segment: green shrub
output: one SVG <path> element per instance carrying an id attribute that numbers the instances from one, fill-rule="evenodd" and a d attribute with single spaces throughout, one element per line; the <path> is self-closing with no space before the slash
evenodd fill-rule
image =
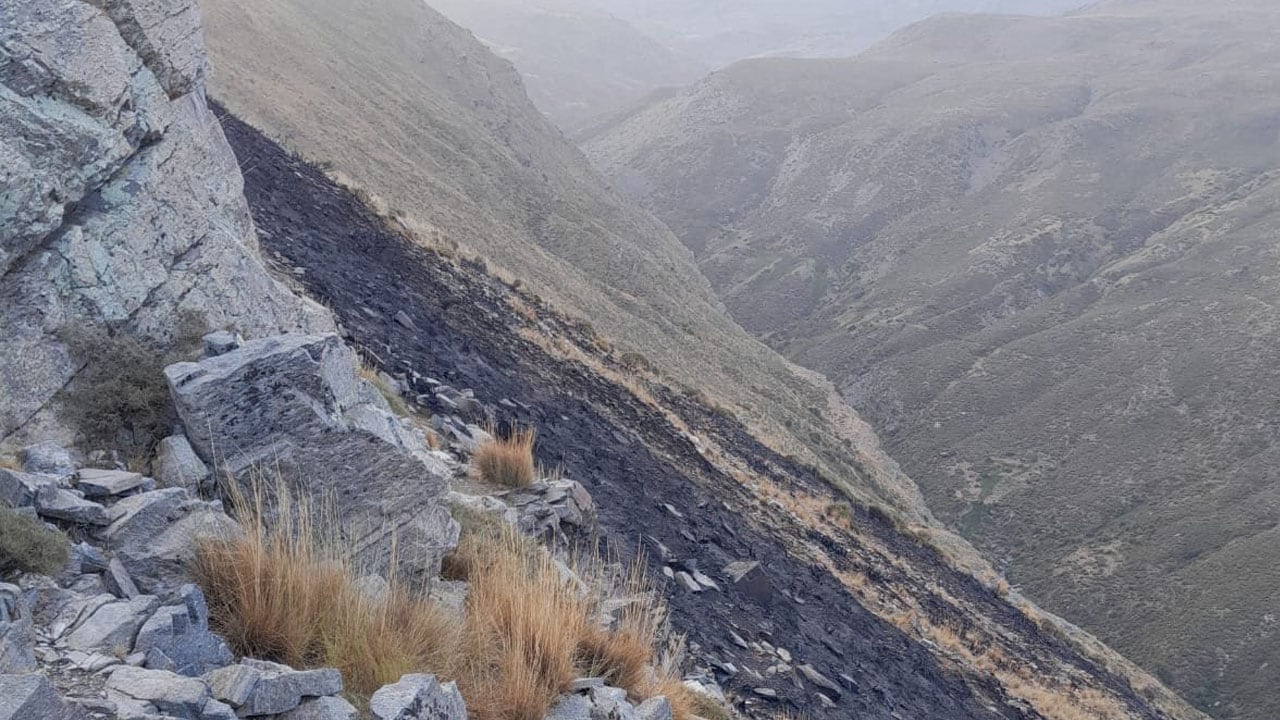
<path id="1" fill-rule="evenodd" d="M 74 361 L 84 364 L 84 368 L 63 398 L 62 411 L 69 424 L 78 429 L 88 444 L 102 448 L 117 448 L 134 458 L 146 458 L 159 440 L 167 435 L 175 419 L 163 370 L 168 365 L 194 356 L 208 327 L 199 314 L 183 312 L 179 317 L 172 340 L 167 343 L 124 331 L 113 331 L 97 326 L 75 325 L 64 328 L 61 335 Z"/>
<path id="2" fill-rule="evenodd" d="M 66 537 L 60 532 L 48 529 L 38 520 L 8 508 L 0 506 L 0 578 L 17 573 L 35 573 L 45 575 L 53 575 L 65 567 L 69 559 L 70 545 Z"/>

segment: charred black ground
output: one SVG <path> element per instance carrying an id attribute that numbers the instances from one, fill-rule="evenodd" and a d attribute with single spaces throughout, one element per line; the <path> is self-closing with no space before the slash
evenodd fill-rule
<path id="1" fill-rule="evenodd" d="M 743 509 L 754 506 L 739 483 L 715 469 L 663 416 L 616 385 L 574 363 L 555 358 L 517 333 L 504 297 L 512 291 L 474 263 L 455 264 L 389 230 L 357 198 L 250 127 L 216 107 L 245 175 L 247 196 L 267 255 L 335 311 L 354 343 L 369 349 L 387 372 L 412 371 L 471 389 L 491 404 L 507 398 L 524 404 L 500 419 L 537 426 L 539 459 L 584 484 L 596 499 L 605 540 L 626 559 L 653 537 L 677 559 L 716 577 L 731 560 L 761 561 L 776 592 L 766 607 L 725 583 L 725 592 L 693 594 L 673 585 L 669 589 L 674 627 L 687 635 L 700 656 L 713 656 L 740 668 L 735 676 L 718 675 L 727 689 L 761 709 L 788 709 L 812 718 L 1030 718 L 1038 715 L 1007 698 L 1001 685 L 987 675 L 945 670 L 930 650 L 863 607 L 828 570 L 797 561 L 786 548 L 798 537 L 829 546 L 833 541 L 817 533 L 751 516 Z M 882 517 L 855 507 L 853 519 L 955 596 L 978 606 L 1026 639 L 1030 655 L 1062 661 L 1116 690 L 1129 701 L 1134 717 L 1164 718 L 1122 680 L 1081 657 L 1063 641 L 1041 629 L 972 578 L 949 569 L 934 552 L 899 533 Z M 759 444 L 738 423 L 674 391 L 662 400 L 676 406 L 689 424 L 750 461 L 756 471 L 774 474 L 783 483 L 826 488 L 819 476 Z M 751 678 L 746 667 L 762 672 L 767 665 L 733 643 L 730 630 L 749 640 L 768 640 L 844 686 L 834 708 L 823 707 L 814 688 L 790 674 Z M 921 583 L 858 547 L 835 547 L 832 556 L 877 568 L 874 579 Z M 944 618 L 953 608 L 938 603 L 925 609 Z M 777 701 L 758 698 L 756 687 L 776 690 Z M 662 578 L 660 561 L 649 551 L 655 577 Z M 685 517 L 679 519 L 661 507 L 668 502 Z"/>

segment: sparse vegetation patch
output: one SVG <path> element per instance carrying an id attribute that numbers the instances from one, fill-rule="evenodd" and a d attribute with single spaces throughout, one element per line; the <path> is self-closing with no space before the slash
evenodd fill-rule
<path id="1" fill-rule="evenodd" d="M 0 506 L 0 580 L 17 573 L 55 574 L 67 564 L 70 550 L 69 541 L 62 533 L 48 528 L 40 521 L 10 508 Z"/>

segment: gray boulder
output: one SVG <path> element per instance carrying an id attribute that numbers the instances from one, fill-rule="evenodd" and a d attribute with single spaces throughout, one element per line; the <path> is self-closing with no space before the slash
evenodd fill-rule
<path id="1" fill-rule="evenodd" d="M 109 522 L 106 508 L 98 503 L 90 501 L 71 491 L 52 485 L 43 485 L 36 494 L 34 503 L 37 511 L 43 517 L 65 521 L 83 525 L 104 526 Z"/>
<path id="2" fill-rule="evenodd" d="M 101 327 L 108 323 L 162 340 L 172 337 L 181 310 L 202 314 L 213 327 L 233 325 L 251 334 L 332 328 L 331 318 L 321 307 L 293 295 L 269 275 L 260 258 L 237 163 L 203 97 L 204 56 L 197 0 L 25 0 L 0 4 L 0 165 L 0 298 L 0 327 L 5 328 L 5 352 L 0 353 L 0 437 L 24 438 L 43 428 L 65 431 L 52 398 L 77 374 L 81 360 L 70 356 L 58 330 L 74 325 Z"/>
<path id="3" fill-rule="evenodd" d="M 464 701 L 454 682 L 440 684 L 433 675 L 421 674 L 404 675 L 397 683 L 385 686 L 374 693 L 370 700 L 370 714 L 374 720 L 464 720 L 468 717 Z"/>
<path id="4" fill-rule="evenodd" d="M 233 655 L 223 639 L 209 630 L 209 613 L 203 592 L 196 585 L 185 585 L 180 591 L 181 605 L 159 608 L 141 628 L 133 647 L 134 652 L 146 653 L 145 667 L 163 669 L 185 676 L 197 677 L 233 662 Z"/>
<path id="5" fill-rule="evenodd" d="M 276 716 L 276 720 L 356 720 L 358 713 L 357 709 L 345 700 L 339 697 L 324 697 L 305 700 L 296 708 Z"/>
<path id="6" fill-rule="evenodd" d="M 139 473 L 123 471 L 94 469 L 85 468 L 80 470 L 76 474 L 76 485 L 87 498 L 108 498 L 139 490 L 154 490 L 154 481 L 144 477 Z"/>
<path id="7" fill-rule="evenodd" d="M 105 687 L 107 699 L 117 704 L 119 715 L 125 717 L 145 717 L 152 714 L 162 714 L 184 720 L 210 720 L 226 715 L 220 702 L 212 704 L 208 686 L 198 679 L 184 677 L 166 671 L 140 668 L 124 665 L 112 670 Z"/>
<path id="8" fill-rule="evenodd" d="M 153 465 L 153 471 L 162 486 L 184 488 L 193 496 L 210 496 L 213 492 L 213 476 L 208 467 L 195 452 L 185 435 L 175 435 L 164 439 L 159 443 Z"/>
<path id="9" fill-rule="evenodd" d="M 64 701 L 48 679 L 38 674 L 0 674 L 0 720 L 87 720 L 87 713 L 79 707 Z"/>
<path id="10" fill-rule="evenodd" d="M 287 335 L 249 342 L 239 349 L 195 363 L 180 363 L 165 369 L 173 397 L 193 448 L 206 462 L 216 457 L 220 467 L 244 484 L 262 471 L 279 472 L 285 481 L 317 497 L 333 496 L 346 524 L 358 529 L 357 547 L 384 550 L 386 538 L 395 530 L 424 575 L 437 573 L 440 558 L 456 544 L 458 528 L 442 504 L 448 469 L 430 454 L 422 436 L 385 409 L 365 401 L 370 389 L 356 374 L 356 356 L 335 334 L 323 335 Z"/>
<path id="11" fill-rule="evenodd" d="M 0 674 L 13 674 L 31 672 L 36 669 L 36 659 L 34 654 L 35 636 L 30 606 L 19 587 L 0 583 Z"/>
<path id="12" fill-rule="evenodd" d="M 669 701 L 666 697 L 655 697 L 645 701 L 635 708 L 635 713 L 637 720 L 673 720 L 673 713 L 671 705 Z"/>
<path id="13" fill-rule="evenodd" d="M 241 717 L 281 714 L 298 708 L 304 699 L 338 695 L 343 689 L 341 673 L 334 669 L 325 669 L 298 671 L 284 665 L 261 660 L 245 659 L 238 665 L 216 670 L 205 676 L 215 698 L 232 706 Z"/>
<path id="14" fill-rule="evenodd" d="M 574 694 L 561 697 L 548 711 L 545 720 L 592 720 L 593 703 L 588 697 Z"/>
<path id="15" fill-rule="evenodd" d="M 176 591 L 189 581 L 188 566 L 193 559 L 200 539 L 228 537 L 240 532 L 240 527 L 222 511 L 220 503 L 207 503 L 192 498 L 183 488 L 168 488 L 131 496 L 116 503 L 110 510 L 111 523 L 106 531 L 107 540 L 141 591 L 158 595 L 166 599 L 175 595 Z"/>
<path id="16" fill-rule="evenodd" d="M 61 446 L 51 443 L 40 443 L 20 449 L 19 458 L 24 472 L 64 477 L 76 471 L 75 465 L 68 451 Z"/>
<path id="17" fill-rule="evenodd" d="M 533 535 L 562 538 L 581 530 L 589 529 L 595 522 L 596 512 L 593 500 L 588 492 L 580 483 L 570 480 L 542 480 L 528 487 L 509 491 L 505 497 L 518 512 L 520 531 Z"/>
<path id="18" fill-rule="evenodd" d="M 38 493 L 45 487 L 57 487 L 57 478 L 53 476 L 13 471 L 0 467 L 0 502 L 14 508 L 19 508 L 32 506 Z"/>
<path id="19" fill-rule="evenodd" d="M 142 596 L 128 600 L 118 600 L 110 596 L 105 596 L 111 599 L 83 615 L 65 639 L 69 648 L 87 653 L 126 654 L 132 649 L 139 630 L 159 605 L 159 600 L 153 596 Z"/>

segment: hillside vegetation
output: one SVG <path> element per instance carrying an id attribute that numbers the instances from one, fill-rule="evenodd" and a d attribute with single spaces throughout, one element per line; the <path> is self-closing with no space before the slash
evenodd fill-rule
<path id="1" fill-rule="evenodd" d="M 949 16 L 923 21 L 853 60 L 763 60 L 743 62 L 605 128 L 589 142 L 589 152 L 618 188 L 642 201 L 679 234 L 738 322 L 793 360 L 827 374 L 883 434 L 891 452 L 925 490 L 934 511 L 1010 568 L 1011 581 L 1152 669 L 1217 717 L 1264 720 L 1280 714 L 1280 636 L 1275 631 L 1280 500 L 1274 349 L 1280 339 L 1277 233 L 1280 229 L 1280 7 L 1260 0 L 1208 4 L 1176 0 L 1105 2 L 1064 18 Z"/>

